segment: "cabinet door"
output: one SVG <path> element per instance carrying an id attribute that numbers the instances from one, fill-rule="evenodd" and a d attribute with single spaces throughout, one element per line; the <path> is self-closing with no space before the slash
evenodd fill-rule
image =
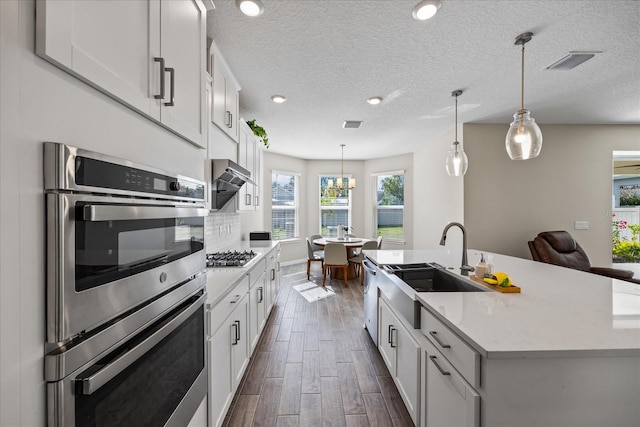
<path id="1" fill-rule="evenodd" d="M 253 177 L 253 167 L 255 142 L 250 130 L 247 125 L 242 125 L 239 133 L 238 156 L 238 164 L 250 171 Z M 254 210 L 254 184 L 246 183 L 239 189 L 238 204 L 238 209 L 243 211 Z"/>
<path id="2" fill-rule="evenodd" d="M 402 324 L 398 324 L 396 333 L 397 337 L 396 352 L 396 384 L 401 395 L 405 403 L 407 409 L 416 425 L 418 420 L 419 397 L 420 377 L 420 347 L 407 330 Z"/>
<path id="3" fill-rule="evenodd" d="M 160 56 L 160 0 L 104 1 L 62 1 L 48 0 L 38 2 L 36 10 L 37 27 L 36 34 L 36 53 L 40 56 L 74 75 L 92 86 L 156 120 L 160 120 L 160 106 L 154 95 L 160 94 L 159 77 L 160 73 L 159 64 L 153 59 Z"/>
<path id="4" fill-rule="evenodd" d="M 229 117 L 226 108 L 226 98 L 227 78 L 217 57 L 213 55 L 212 60 L 213 94 L 212 109 L 212 115 L 211 119 L 213 123 L 217 125 L 220 129 L 227 130 L 229 122 Z"/>
<path id="5" fill-rule="evenodd" d="M 178 133 L 201 146 L 206 146 L 205 107 L 204 73 L 206 69 L 205 62 L 205 44 L 206 14 L 201 2 L 193 0 L 183 1 L 164 0 L 161 4 L 161 45 L 162 55 L 165 59 L 165 66 L 175 71 L 165 73 L 165 100 L 161 103 L 162 107 L 161 118 L 162 123 Z"/>
<path id="6" fill-rule="evenodd" d="M 480 397 L 473 389 L 441 354 L 430 343 L 426 343 L 426 351 L 422 354 L 425 359 L 424 364 L 426 368 L 425 376 L 426 380 L 425 395 L 426 427 L 446 427 L 450 426 L 469 427 L 478 427 L 480 423 L 479 409 L 480 405 Z"/>
<path id="7" fill-rule="evenodd" d="M 248 306 L 249 299 L 246 294 L 240 301 L 231 316 L 231 325 L 233 336 L 231 336 L 231 341 L 233 376 L 233 391 L 239 385 L 249 360 L 249 325 Z"/>
<path id="8" fill-rule="evenodd" d="M 250 294 L 250 302 L 249 339 L 251 346 L 251 353 L 255 348 L 260 338 L 260 334 L 265 324 L 265 308 L 266 302 L 265 297 L 264 274 L 251 289 Z"/>
<path id="9" fill-rule="evenodd" d="M 384 361 L 392 376 L 395 376 L 396 356 L 396 351 L 395 349 L 397 341 L 397 322 L 395 316 L 384 300 L 380 298 L 379 300 L 379 338 L 378 347 Z"/>
<path id="10" fill-rule="evenodd" d="M 227 319 L 223 324 L 209 340 L 210 368 L 209 396 L 210 419 L 213 426 L 219 426 L 223 423 L 226 411 L 230 404 L 233 396 L 231 345 L 235 336 L 230 322 Z"/>

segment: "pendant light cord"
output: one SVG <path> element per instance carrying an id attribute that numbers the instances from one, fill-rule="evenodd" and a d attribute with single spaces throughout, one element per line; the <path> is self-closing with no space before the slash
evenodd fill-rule
<path id="1" fill-rule="evenodd" d="M 458 142 L 457 132 L 458 114 L 458 100 L 457 102 L 458 95 L 456 95 L 455 98 L 455 142 Z"/>
<path id="2" fill-rule="evenodd" d="M 522 46 L 522 52 L 521 73 L 521 111 L 525 110 L 524 109 L 524 64 L 525 58 L 524 60 L 525 52 L 525 43 L 523 43 Z"/>

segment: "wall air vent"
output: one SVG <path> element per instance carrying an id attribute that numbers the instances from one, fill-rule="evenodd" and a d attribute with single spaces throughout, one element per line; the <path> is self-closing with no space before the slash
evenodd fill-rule
<path id="1" fill-rule="evenodd" d="M 359 129 L 363 122 L 361 121 L 353 121 L 345 120 L 342 127 L 346 129 L 348 128 L 351 129 Z"/>
<path id="2" fill-rule="evenodd" d="M 592 58 L 598 53 L 602 52 L 569 52 L 567 55 L 557 61 L 546 67 L 546 69 L 551 70 L 570 70 Z"/>

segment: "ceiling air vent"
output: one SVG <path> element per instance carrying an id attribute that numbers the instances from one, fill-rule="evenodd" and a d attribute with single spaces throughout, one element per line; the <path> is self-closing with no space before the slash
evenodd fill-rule
<path id="1" fill-rule="evenodd" d="M 348 128 L 351 129 L 359 129 L 363 122 L 361 121 L 351 121 L 347 120 L 346 122 L 345 120 L 342 127 L 346 129 Z"/>
<path id="2" fill-rule="evenodd" d="M 546 67 L 546 69 L 551 70 L 570 70 L 592 58 L 598 53 L 602 52 L 569 52 L 567 55 L 557 61 Z"/>

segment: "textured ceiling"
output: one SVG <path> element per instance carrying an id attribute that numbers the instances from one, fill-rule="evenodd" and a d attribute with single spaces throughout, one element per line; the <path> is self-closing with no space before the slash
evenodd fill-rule
<path id="1" fill-rule="evenodd" d="M 340 159 L 340 143 L 346 144 L 344 159 L 369 159 L 416 151 L 444 138 L 454 140 L 454 100 L 450 93 L 459 88 L 465 92 L 458 98 L 460 123 L 504 123 L 505 133 L 520 103 L 520 47 L 513 44 L 518 33 L 534 32 L 533 40 L 525 45 L 525 104 L 544 131 L 544 124 L 640 124 L 640 1 L 525 1 L 442 0 L 442 8 L 432 20 L 420 22 L 411 19 L 411 9 L 419 0 L 263 0 L 265 12 L 255 19 L 242 15 L 232 0 L 216 0 L 216 8 L 208 13 L 208 37 L 214 39 L 242 87 L 240 94 L 240 114 L 247 120 L 255 118 L 268 132 L 272 151 L 306 159 Z M 550 71 L 545 68 L 571 51 L 599 51 L 603 53 L 570 71 Z M 361 129 L 342 129 L 343 120 L 364 120 Z M 367 97 L 384 96 L 384 101 L 375 107 L 366 103 Z M 287 97 L 287 103 L 275 104 L 269 98 L 276 93 Z"/>

